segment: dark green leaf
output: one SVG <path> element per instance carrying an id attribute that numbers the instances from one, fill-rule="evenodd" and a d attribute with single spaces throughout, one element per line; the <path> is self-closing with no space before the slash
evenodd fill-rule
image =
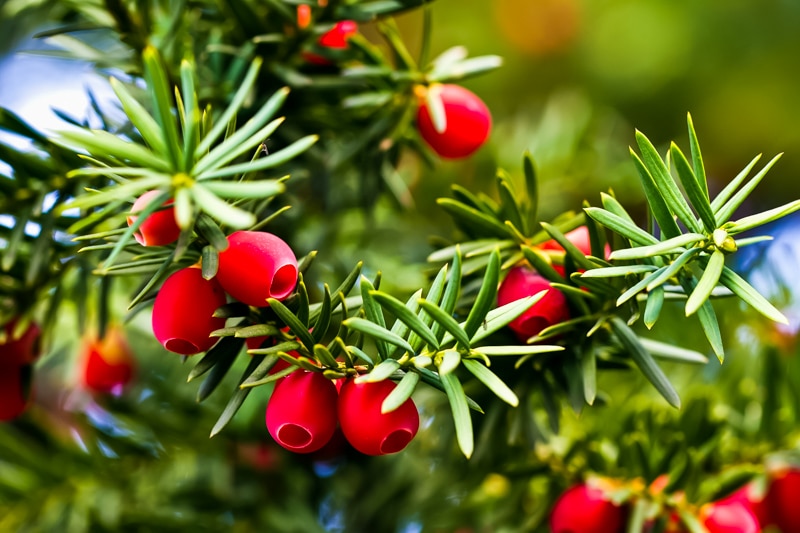
<path id="1" fill-rule="evenodd" d="M 658 319 L 664 302 L 664 290 L 662 286 L 657 286 L 648 293 L 644 316 L 644 323 L 647 328 L 650 329 L 654 326 Z"/>
<path id="2" fill-rule="evenodd" d="M 288 327 L 309 352 L 314 353 L 315 342 L 306 325 L 281 302 L 273 298 L 267 298 L 267 302 L 271 308 L 276 314 Z"/>
<path id="3" fill-rule="evenodd" d="M 735 192 L 741 185 L 747 177 L 755 165 L 761 158 L 761 153 L 751 160 L 745 168 L 732 180 L 722 190 L 714 199 L 710 204 L 716 216 L 724 204 L 728 202 Z M 720 222 L 724 222 L 725 220 L 719 217 Z"/>
<path id="4" fill-rule="evenodd" d="M 631 222 L 602 208 L 591 207 L 584 209 L 585 213 L 599 223 L 635 243 L 641 245 L 649 245 L 659 243 L 657 239 Z"/>
<path id="5" fill-rule="evenodd" d="M 469 337 L 454 318 L 446 313 L 439 307 L 424 299 L 420 298 L 418 301 L 419 305 L 433 318 L 434 326 L 438 325 L 443 336 L 445 331 L 451 335 L 464 349 L 469 349 Z"/>
<path id="6" fill-rule="evenodd" d="M 517 407 L 519 403 L 519 399 L 516 395 L 500 378 L 484 365 L 477 361 L 470 359 L 463 359 L 462 364 L 468 371 L 486 386 L 501 399 L 513 407 Z"/>
<path id="7" fill-rule="evenodd" d="M 235 415 L 249 394 L 251 388 L 245 388 L 237 387 L 211 431 L 210 438 L 219 433 L 230 421 Z M 239 381 L 239 386 L 259 367 L 264 358 L 263 356 L 253 356 Z"/>
<path id="8" fill-rule="evenodd" d="M 699 215 L 706 232 L 713 232 L 717 227 L 714 215 L 706 192 L 698 180 L 684 155 L 675 143 L 672 143 L 670 149 L 675 168 L 683 186 L 690 203 Z"/>
<path id="9" fill-rule="evenodd" d="M 233 337 L 225 337 L 218 342 L 212 349 L 220 352 L 216 362 L 210 370 L 207 377 L 200 386 L 197 393 L 197 401 L 201 402 L 207 398 L 217 387 L 224 377 L 232 365 L 243 344 L 244 340 Z"/>
<path id="10" fill-rule="evenodd" d="M 720 224 L 726 223 L 738 208 L 749 196 L 770 169 L 780 158 L 783 154 L 779 154 L 774 157 L 743 187 L 731 198 L 715 212 L 716 218 Z"/>
<path id="11" fill-rule="evenodd" d="M 715 250 L 711 256 L 699 281 L 687 300 L 685 307 L 685 313 L 687 317 L 695 313 L 708 299 L 719 281 L 724 266 L 725 256 L 721 250 Z"/>
<path id="12" fill-rule="evenodd" d="M 440 349 L 438 340 L 429 327 L 414 313 L 410 310 L 401 302 L 389 294 L 378 291 L 370 291 L 370 295 L 382 306 L 392 313 L 396 318 L 404 323 L 414 332 L 428 344 L 436 350 Z"/>
<path id="13" fill-rule="evenodd" d="M 412 346 L 404 339 L 381 326 L 371 321 L 357 317 L 350 317 L 342 323 L 349 328 L 363 333 L 370 336 L 379 342 L 382 341 L 397 346 L 410 353 L 414 353 Z"/>
<path id="14" fill-rule="evenodd" d="M 470 338 L 474 336 L 490 309 L 496 305 L 496 298 L 499 280 L 500 268 L 500 255 L 498 249 L 492 252 L 479 292 L 469 313 L 463 329 L 466 334 Z"/>
<path id="15" fill-rule="evenodd" d="M 456 430 L 456 435 L 459 446 L 463 454 L 468 458 L 472 455 L 473 451 L 474 443 L 472 423 L 467 403 L 467 399 L 460 382 L 454 374 L 440 376 L 441 381 L 450 404 Z"/>

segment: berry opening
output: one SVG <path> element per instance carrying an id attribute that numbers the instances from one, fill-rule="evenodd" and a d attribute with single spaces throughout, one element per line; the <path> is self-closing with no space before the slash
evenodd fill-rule
<path id="1" fill-rule="evenodd" d="M 270 296 L 278 300 L 281 300 L 288 296 L 295 287 L 297 282 L 297 269 L 292 265 L 286 265 L 279 268 L 274 274 L 270 288 Z"/>
<path id="2" fill-rule="evenodd" d="M 164 345 L 166 349 L 172 352 L 184 355 L 192 355 L 201 351 L 198 346 L 184 339 L 176 338 L 167 340 Z"/>
<path id="3" fill-rule="evenodd" d="M 406 429 L 403 429 L 394 431 L 384 438 L 380 446 L 381 453 L 386 454 L 396 453 L 404 449 L 414 436 L 412 432 Z"/>
<path id="4" fill-rule="evenodd" d="M 309 445 L 312 441 L 312 436 L 310 432 L 303 427 L 296 424 L 287 423 L 281 426 L 277 432 L 277 438 L 284 447 L 295 449 L 301 449 Z"/>

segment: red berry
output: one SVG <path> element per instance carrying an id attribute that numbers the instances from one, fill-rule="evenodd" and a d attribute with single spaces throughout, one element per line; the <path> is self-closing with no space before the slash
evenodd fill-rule
<path id="1" fill-rule="evenodd" d="M 83 384 L 87 389 L 102 393 L 108 393 L 120 391 L 122 387 L 129 383 L 134 374 L 135 361 L 120 328 L 112 327 L 107 331 L 103 340 L 89 339 L 84 340 L 82 374 Z"/>
<path id="2" fill-rule="evenodd" d="M 9 421 L 17 417 L 23 413 L 27 405 L 27 397 L 26 382 L 29 382 L 31 368 L 28 364 L 24 366 L 0 367 L 0 422 L 5 421 Z"/>
<path id="3" fill-rule="evenodd" d="M 219 254 L 219 264 L 216 278 L 226 292 L 239 301 L 252 306 L 263 307 L 267 305 L 266 298 L 282 300 L 289 296 L 296 286 L 298 275 L 297 261 L 294 252 L 282 239 L 270 233 L 254 231 L 237 231 L 228 237 L 229 247 Z"/>
<path id="4" fill-rule="evenodd" d="M 382 415 L 381 407 L 384 400 L 395 388 L 396 384 L 389 380 L 372 383 L 358 383 L 353 379 L 346 379 L 340 389 L 338 403 L 338 413 L 340 426 L 348 442 L 358 451 L 367 455 L 381 455 L 399 452 L 415 437 L 419 427 L 419 415 L 413 402 L 409 397 L 398 409 Z"/>
<path id="5" fill-rule="evenodd" d="M 761 528 L 765 528 L 773 522 L 770 517 L 766 498 L 762 495 L 757 494 L 757 490 L 755 484 L 751 483 L 741 488 L 718 503 L 741 503 L 750 509 L 756 518 Z"/>
<path id="6" fill-rule="evenodd" d="M 161 246 L 169 244 L 177 240 L 180 234 L 180 230 L 175 219 L 174 207 L 168 207 L 151 213 L 134 234 L 135 239 L 144 246 Z M 141 195 L 134 203 L 131 209 L 131 214 L 126 218 L 129 227 L 139 218 L 134 214 L 144 210 L 155 198 L 163 192 L 156 190 L 151 190 Z M 169 200 L 163 205 L 171 205 L 173 201 Z"/>
<path id="7" fill-rule="evenodd" d="M 514 331 L 519 339 L 524 342 L 529 338 L 536 335 L 547 327 L 568 320 L 570 316 L 566 298 L 560 291 L 551 287 L 550 282 L 541 276 L 533 269 L 525 266 L 519 266 L 511 269 L 499 288 L 497 298 L 499 307 L 515 301 L 538 293 L 543 290 L 549 290 L 541 299 L 508 325 Z"/>
<path id="8" fill-rule="evenodd" d="M 14 332 L 18 319 L 14 318 L 3 326 L 2 338 L 4 339 L 0 344 L 0 367 L 8 366 L 19 366 L 33 363 L 39 357 L 41 348 L 40 337 L 41 331 L 39 327 L 36 323 L 31 321 L 23 333 L 14 339 Z M 0 374 L 6 370 L 0 368 Z"/>
<path id="9" fill-rule="evenodd" d="M 722 501 L 708 504 L 702 507 L 700 513 L 700 518 L 709 533 L 761 533 L 761 528 L 756 517 L 748 506 L 741 502 L 728 502 L 726 503 Z"/>
<path id="10" fill-rule="evenodd" d="M 776 473 L 773 477 L 765 498 L 768 515 L 782 532 L 791 532 L 800 531 L 800 506 L 797 502 L 797 497 L 800 493 L 800 469 L 793 468 Z"/>
<path id="11" fill-rule="evenodd" d="M 591 255 L 591 244 L 589 232 L 587 226 L 581 226 L 563 235 L 584 254 L 587 256 Z M 539 245 L 539 248 L 543 250 L 560 251 L 564 251 L 563 247 L 553 238 Z M 564 276 L 565 271 L 564 267 L 559 264 L 553 264 L 554 269 Z M 607 243 L 604 249 L 604 259 L 607 259 L 611 252 L 610 247 Z"/>
<path id="12" fill-rule="evenodd" d="M 270 433 L 277 443 L 286 449 L 298 453 L 311 453 L 320 449 L 331 440 L 337 426 L 336 409 L 337 394 L 335 385 L 320 373 L 297 370 L 277 383 L 267 405 L 266 416 L 266 425 Z"/>
<path id="13" fill-rule="evenodd" d="M 601 489 L 584 484 L 580 484 L 572 487 L 562 494 L 555 503 L 550 516 L 551 533 L 614 533 L 623 531 L 625 519 L 625 510 L 608 500 Z"/>
<path id="14" fill-rule="evenodd" d="M 358 30 L 357 22 L 350 20 L 344 20 L 337 23 L 334 27 L 319 38 L 318 43 L 321 46 L 334 49 L 347 49 L 349 38 L 356 34 Z"/>
<path id="15" fill-rule="evenodd" d="M 441 133 L 436 130 L 426 102 L 419 106 L 417 114 L 417 125 L 422 137 L 433 150 L 443 158 L 461 158 L 469 156 L 485 143 L 490 133 L 492 120 L 489 110 L 480 98 L 470 91 L 460 86 L 451 84 L 429 86 L 429 91 L 438 91 L 444 107 L 444 112 L 446 119 L 446 127 Z"/>
<path id="16" fill-rule="evenodd" d="M 299 29 L 305 29 L 310 25 L 311 21 L 311 7 L 307 4 L 301 4 L 297 6 L 297 25 Z"/>
<path id="17" fill-rule="evenodd" d="M 215 310 L 226 303 L 226 298 L 221 286 L 215 279 L 209 280 L 204 279 L 199 268 L 190 267 L 175 272 L 165 281 L 155 299 L 152 317 L 152 325 L 155 336 L 167 350 L 184 355 L 191 355 L 208 350 L 218 340 L 209 336 L 212 331 L 224 327 L 225 319 L 212 317 Z"/>
<path id="18" fill-rule="evenodd" d="M 338 50 L 345 50 L 348 46 L 348 40 L 357 33 L 358 29 L 357 22 L 350 20 L 345 20 L 339 22 L 330 30 L 318 38 L 317 44 L 322 47 Z M 331 65 L 330 60 L 317 54 L 309 52 L 303 52 L 303 56 L 308 62 L 320 65 Z M 300 13 L 298 10 L 298 27 L 300 24 Z"/>

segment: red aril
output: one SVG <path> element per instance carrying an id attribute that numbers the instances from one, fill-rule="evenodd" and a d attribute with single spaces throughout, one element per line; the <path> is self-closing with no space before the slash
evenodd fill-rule
<path id="1" fill-rule="evenodd" d="M 177 240 L 180 234 L 180 229 L 175 219 L 174 207 L 168 207 L 152 212 L 140 225 L 134 235 L 135 239 L 143 246 L 161 246 L 169 244 Z M 163 192 L 156 190 L 151 190 L 141 195 L 134 203 L 131 209 L 131 213 L 127 218 L 127 223 L 130 227 L 138 218 L 137 213 L 142 211 Z M 167 206 L 172 204 L 173 200 L 169 200 L 163 205 Z"/>
<path id="2" fill-rule="evenodd" d="M 117 393 L 133 379 L 135 360 L 125 339 L 122 330 L 118 327 L 110 327 L 103 339 L 89 338 L 84 340 L 82 360 L 82 382 L 87 389 L 102 393 Z"/>
<path id="3" fill-rule="evenodd" d="M 603 490 L 586 484 L 580 484 L 572 487 L 562 494 L 555 503 L 550 516 L 551 533 L 623 533 L 625 520 L 625 509 L 616 505 L 607 498 Z"/>
<path id="4" fill-rule="evenodd" d="M 490 111 L 481 99 L 470 91 L 460 86 L 451 84 L 437 84 L 429 87 L 427 91 L 438 91 L 438 96 L 442 102 L 446 119 L 445 129 L 440 132 L 436 130 L 426 99 L 422 101 L 417 113 L 417 126 L 422 137 L 431 148 L 441 157 L 455 159 L 469 156 L 482 146 L 488 138 L 492 123 Z"/>
<path id="5" fill-rule="evenodd" d="M 14 334 L 19 318 L 14 318 L 2 327 L 3 333 L 2 337 L 3 341 L 0 344 L 0 367 L 9 366 L 19 366 L 33 363 L 39 357 L 41 349 L 40 340 L 41 331 L 38 325 L 34 321 L 29 322 L 22 333 L 15 338 Z M 0 372 L 5 371 L 0 368 Z"/>
<path id="6" fill-rule="evenodd" d="M 518 266 L 511 269 L 499 287 L 497 298 L 499 307 L 520 299 L 534 295 L 544 290 L 548 291 L 541 299 L 508 325 L 520 340 L 524 342 L 529 338 L 536 335 L 544 329 L 552 325 L 568 320 L 570 316 L 566 298 L 559 290 L 551 287 L 550 282 L 528 266 Z"/>

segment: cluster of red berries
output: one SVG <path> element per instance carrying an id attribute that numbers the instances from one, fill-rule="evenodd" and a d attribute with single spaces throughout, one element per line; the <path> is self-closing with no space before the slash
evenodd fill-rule
<path id="1" fill-rule="evenodd" d="M 225 319 L 214 316 L 214 312 L 228 301 L 226 294 L 243 303 L 257 307 L 267 307 L 267 298 L 284 299 L 294 290 L 298 275 L 296 256 L 287 243 L 271 233 L 252 231 L 238 231 L 228 236 L 228 247 L 219 254 L 218 272 L 213 279 L 205 279 L 197 266 L 187 267 L 172 274 L 164 282 L 155 299 L 152 317 L 153 334 L 167 350 L 184 355 L 192 355 L 208 350 L 216 341 L 209 333 L 224 327 Z M 135 237 L 144 246 L 169 244 L 178 238 L 180 231 L 175 220 L 174 209 L 168 201 L 163 208 L 150 215 L 139 227 Z M 146 208 L 149 202 L 160 194 L 156 191 L 151 191 L 142 195 L 134 204 L 128 222 L 130 226 L 136 219 L 136 213 Z"/>
<path id="2" fill-rule="evenodd" d="M 566 297 L 561 291 L 552 287 L 550 282 L 526 263 L 512 268 L 508 273 L 500 285 L 497 297 L 499 307 L 536 294 L 544 290 L 549 290 L 541 299 L 516 319 L 509 324 L 510 328 L 523 343 L 549 326 L 568 320 L 570 315 Z M 588 229 L 582 225 L 564 236 L 585 255 L 590 255 L 591 249 Z M 549 240 L 539 246 L 540 249 L 558 252 L 564 249 L 554 240 Z M 563 275 L 564 267 L 558 264 L 553 264 L 554 269 Z"/>
<path id="3" fill-rule="evenodd" d="M 6 421 L 14 419 L 25 410 L 28 400 L 28 391 L 31 373 L 31 366 L 40 355 L 40 327 L 34 322 L 29 322 L 21 334 L 13 335 L 17 329 L 18 319 L 14 318 L 0 328 L 0 387 L 0 421 Z"/>
<path id="4" fill-rule="evenodd" d="M 184 355 L 191 355 L 210 349 L 216 341 L 210 332 L 224 327 L 226 319 L 214 317 L 214 312 L 227 301 L 227 295 L 250 306 L 265 307 L 269 297 L 281 301 L 289 296 L 296 286 L 298 275 L 297 260 L 291 248 L 277 236 L 265 232 L 239 231 L 228 236 L 228 247 L 220 253 L 217 274 L 213 279 L 204 279 L 200 268 L 190 267 L 177 271 L 166 279 L 155 299 L 152 316 L 153 333 L 167 350 Z M 364 454 L 379 455 L 401 451 L 414 437 L 419 427 L 419 416 L 411 398 L 391 413 L 381 413 L 381 404 L 396 385 L 390 381 L 357 384 L 354 379 L 338 380 L 338 386 L 318 372 L 297 370 L 277 382 L 267 407 L 266 424 L 271 435 L 283 448 L 300 453 L 311 453 L 322 449 L 334 436 L 338 427 L 352 447 Z M 150 217 L 140 225 L 137 240 L 143 244 L 167 244 L 175 240 L 180 232 L 177 228 L 172 207 L 168 205 L 155 213 L 159 218 Z M 265 338 L 252 338 L 247 343 L 250 348 L 258 348 Z M 146 208 L 146 203 L 134 206 L 132 214 Z M 288 365 L 282 361 L 271 372 L 285 369 Z M 135 213 L 128 222 L 133 224 Z M 148 194 L 150 200 L 158 195 Z"/>
<path id="5" fill-rule="evenodd" d="M 772 473 L 765 495 L 759 496 L 755 484 L 747 485 L 725 498 L 705 504 L 696 509 L 696 517 L 709 533 L 758 533 L 772 525 L 784 533 L 800 531 L 800 509 L 794 500 L 800 489 L 800 469 L 791 468 Z M 583 483 L 571 487 L 558 498 L 550 514 L 550 526 L 552 533 L 623 533 L 626 529 L 626 523 L 629 510 L 627 506 L 615 504 L 608 496 L 608 490 L 599 483 Z M 665 531 L 669 533 L 688 533 L 675 512 L 670 510 Z M 650 495 L 659 495 L 667 484 L 667 476 L 661 476 L 650 485 Z M 650 519 L 645 530 L 652 529 L 655 519 Z"/>
<path id="6" fill-rule="evenodd" d="M 410 398 L 394 411 L 382 414 L 381 407 L 384 400 L 397 386 L 391 381 L 357 383 L 353 377 L 337 380 L 336 384 L 319 373 L 302 370 L 297 370 L 278 381 L 267 406 L 266 423 L 268 430 L 277 443 L 286 449 L 298 453 L 310 453 L 320 451 L 333 440 L 337 433 L 337 427 L 352 447 L 361 453 L 374 456 L 395 453 L 403 450 L 415 436 L 419 427 L 419 417 L 416 407 Z"/>

